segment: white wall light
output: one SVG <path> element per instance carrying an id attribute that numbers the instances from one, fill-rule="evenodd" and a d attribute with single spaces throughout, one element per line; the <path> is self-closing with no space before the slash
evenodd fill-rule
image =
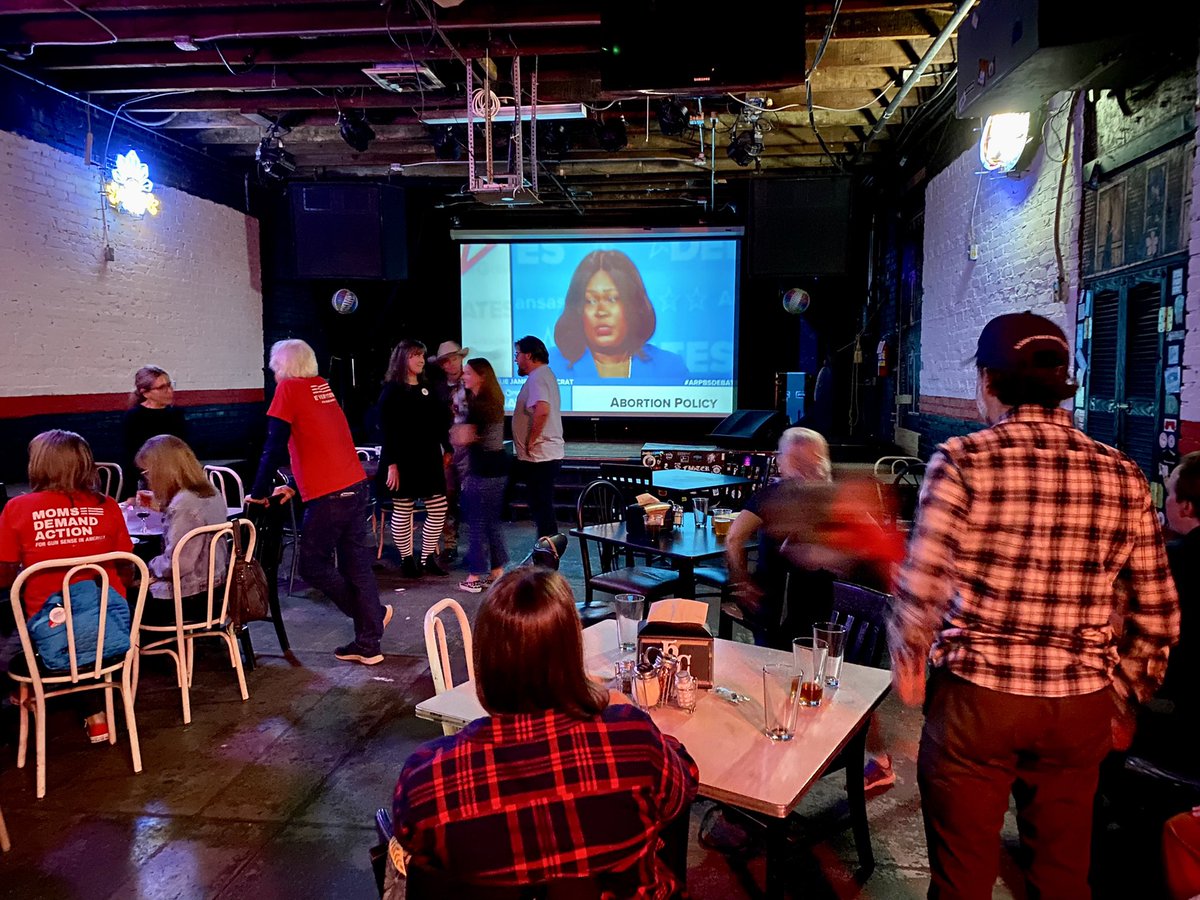
<path id="1" fill-rule="evenodd" d="M 1029 140 L 1030 116 L 1029 112 L 998 114 L 987 117 L 983 127 L 979 150 L 980 161 L 985 169 L 990 171 L 1011 172 L 1021 157 Z"/>
<path id="2" fill-rule="evenodd" d="M 111 206 L 139 218 L 145 214 L 158 215 L 160 204 L 158 198 L 153 195 L 153 184 L 149 178 L 148 166 L 140 160 L 135 149 L 125 154 L 118 155 L 112 171 L 112 180 L 105 185 L 106 195 Z"/>

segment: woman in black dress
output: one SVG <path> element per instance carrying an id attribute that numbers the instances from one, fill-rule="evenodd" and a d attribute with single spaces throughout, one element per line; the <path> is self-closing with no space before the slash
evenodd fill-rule
<path id="1" fill-rule="evenodd" d="M 125 452 L 122 464 L 126 474 L 124 494 L 133 495 L 139 481 L 132 475 L 138 471 L 134 462 L 136 454 L 149 439 L 161 434 L 168 434 L 187 441 L 187 424 L 182 409 L 173 405 L 174 385 L 168 373 L 160 367 L 149 365 L 138 369 L 134 377 L 134 389 L 130 397 L 130 407 L 123 417 L 124 447 Z"/>
<path id="2" fill-rule="evenodd" d="M 403 573 L 418 578 L 424 570 L 436 575 L 448 575 L 438 562 L 438 541 L 442 531 L 447 509 L 444 457 L 451 420 L 449 410 L 438 398 L 425 377 L 426 347 L 420 341 L 406 340 L 398 344 L 391 357 L 379 406 L 383 443 L 380 470 L 386 474 L 386 486 L 393 498 L 392 539 L 402 558 Z M 417 499 L 425 501 L 426 517 L 422 531 L 420 556 L 414 553 L 414 506 Z"/>

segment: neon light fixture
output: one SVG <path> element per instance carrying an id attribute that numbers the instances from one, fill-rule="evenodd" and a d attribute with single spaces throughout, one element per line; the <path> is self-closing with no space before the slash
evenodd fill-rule
<path id="1" fill-rule="evenodd" d="M 116 163 L 112 170 L 112 180 L 106 184 L 106 194 L 110 205 L 136 217 L 140 217 L 147 213 L 156 216 L 160 209 L 160 202 L 153 194 L 153 184 L 150 180 L 148 166 L 141 161 L 136 151 L 131 149 L 128 153 L 117 156 Z"/>
<path id="2" fill-rule="evenodd" d="M 990 171 L 1010 172 L 1016 165 L 1022 154 L 1029 139 L 1030 114 L 1026 112 L 991 115 L 987 118 L 984 125 L 979 150 L 980 160 L 984 168 Z"/>

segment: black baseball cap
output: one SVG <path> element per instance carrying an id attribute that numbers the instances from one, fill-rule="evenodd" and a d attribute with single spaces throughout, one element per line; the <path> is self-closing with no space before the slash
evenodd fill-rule
<path id="1" fill-rule="evenodd" d="M 1027 312 L 999 315 L 985 325 L 979 337 L 975 357 L 976 366 L 989 369 L 1012 370 L 1033 368 L 1050 369 L 1068 365 L 1070 348 L 1062 329 L 1052 321 L 1042 316 Z"/>

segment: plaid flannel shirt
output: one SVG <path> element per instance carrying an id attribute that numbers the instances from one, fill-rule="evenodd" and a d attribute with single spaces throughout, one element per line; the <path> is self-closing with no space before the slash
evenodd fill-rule
<path id="1" fill-rule="evenodd" d="M 993 427 L 943 443 L 929 464 L 921 493 L 917 521 L 900 575 L 889 635 L 893 658 L 925 658 L 978 685 L 1011 694 L 1052 697 L 1086 694 L 1112 685 L 1126 701 L 1146 700 L 1163 680 L 1168 650 L 1179 634 L 1179 608 L 1159 526 L 1143 474 L 1128 457 L 1075 429 L 1067 411 L 1020 405 Z"/>
<path id="2" fill-rule="evenodd" d="M 563 877 L 583 877 L 623 871 L 621 896 L 665 900 L 674 888 L 674 879 L 656 855 L 659 829 L 687 807 L 699 787 L 696 765 L 676 740 L 661 733 L 645 713 L 628 704 L 611 705 L 595 718 L 582 720 L 559 713 L 498 715 L 473 721 L 461 733 L 424 743 L 407 761 L 397 783 L 393 805 L 394 836 L 419 864 L 467 881 L 519 885 Z"/>

